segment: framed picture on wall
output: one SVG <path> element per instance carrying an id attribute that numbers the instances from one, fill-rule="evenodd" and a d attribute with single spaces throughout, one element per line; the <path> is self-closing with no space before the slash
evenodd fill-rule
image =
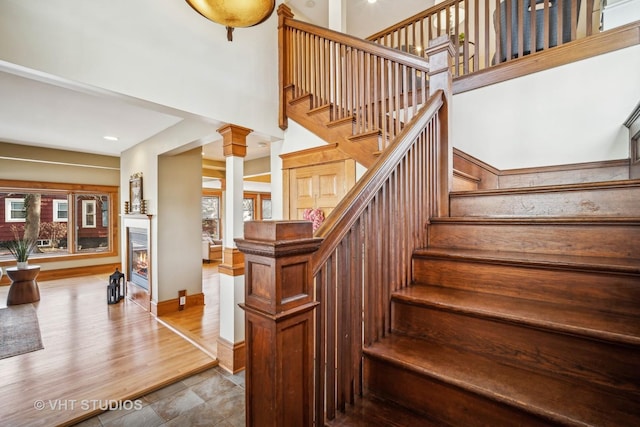
<path id="1" fill-rule="evenodd" d="M 129 187 L 130 213 L 140 213 L 143 196 L 142 177 L 142 173 L 138 173 L 131 176 L 129 183 Z"/>

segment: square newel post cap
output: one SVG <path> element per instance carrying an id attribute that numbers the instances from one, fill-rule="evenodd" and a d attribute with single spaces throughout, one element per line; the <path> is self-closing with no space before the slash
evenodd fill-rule
<path id="1" fill-rule="evenodd" d="M 319 246 L 323 239 L 313 237 L 312 223 L 308 221 L 249 221 L 244 223 L 244 239 L 234 239 L 241 252 L 277 258 L 288 255 L 314 252 Z"/>
<path id="2" fill-rule="evenodd" d="M 312 255 L 320 246 L 322 239 L 313 237 L 312 223 L 308 221 L 253 221 L 245 223 L 245 239 L 235 239 L 238 248 L 245 256 L 245 310 L 253 310 L 273 316 L 289 315 L 299 310 L 307 310 L 313 307 L 313 274 Z"/>

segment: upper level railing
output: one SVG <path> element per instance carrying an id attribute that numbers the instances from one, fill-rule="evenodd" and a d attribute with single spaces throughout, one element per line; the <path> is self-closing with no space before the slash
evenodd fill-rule
<path id="1" fill-rule="evenodd" d="M 466 75 L 505 62 L 591 35 L 598 31 L 599 11 L 594 11 L 594 0 L 567 0 L 448 0 L 434 6 L 370 37 L 367 39 L 385 46 L 401 50 L 426 58 L 424 50 L 427 41 L 443 35 L 448 35 L 453 43 L 455 52 L 452 70 L 454 77 Z"/>
<path id="2" fill-rule="evenodd" d="M 423 59 L 354 37 L 293 19 L 289 8 L 282 4 L 278 9 L 279 21 L 279 53 L 281 98 L 280 125 L 284 130 L 287 126 L 285 89 L 291 90 L 294 98 L 311 94 L 312 108 L 330 105 L 330 117 L 331 121 L 353 120 L 353 135 L 376 133 L 381 134 L 379 150 L 383 150 L 401 130 L 404 123 L 408 122 L 427 101 L 429 63 Z"/>

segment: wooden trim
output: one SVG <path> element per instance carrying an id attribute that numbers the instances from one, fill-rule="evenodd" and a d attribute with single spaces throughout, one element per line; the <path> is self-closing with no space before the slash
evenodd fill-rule
<path id="1" fill-rule="evenodd" d="M 91 275 L 95 275 L 112 274 L 116 268 L 121 269 L 120 263 L 107 263 L 107 264 L 68 268 L 49 270 L 41 270 L 38 276 L 37 281 L 43 281 L 54 280 Z M 4 274 L 0 280 L 0 285 L 10 284 L 10 282 Z M 41 264 L 38 259 L 36 263 L 32 258 L 31 264 Z M 6 263 L 6 266 L 13 266 L 14 263 Z M 105 290 L 107 284 L 105 281 Z"/>
<path id="2" fill-rule="evenodd" d="M 571 63 L 621 49 L 640 44 L 640 20 L 632 23 L 591 36 L 563 44 L 550 49 L 528 55 L 461 77 L 455 78 L 453 82 L 453 93 L 456 94 L 502 82 Z"/>
<path id="3" fill-rule="evenodd" d="M 59 193 L 69 194 L 96 193 L 100 193 L 108 195 L 110 200 L 109 206 L 111 213 L 109 225 L 110 246 L 108 252 L 90 253 L 79 253 L 73 252 L 73 246 L 68 246 L 70 252 L 65 255 L 58 255 L 46 257 L 36 257 L 32 258 L 35 264 L 85 259 L 91 259 L 113 257 L 119 255 L 119 187 L 115 186 L 64 183 L 56 182 L 34 181 L 0 179 L 0 188 L 4 191 L 9 190 L 18 191 L 22 193 L 44 192 Z M 75 203 L 69 201 L 69 218 L 76 218 Z M 75 231 L 72 227 L 68 227 L 67 234 L 67 240 L 71 242 L 75 240 Z M 0 260 L 0 266 L 12 265 L 13 260 L 8 260 L 4 261 Z"/>
<path id="4" fill-rule="evenodd" d="M 246 157 L 246 138 L 253 130 L 236 125 L 228 124 L 221 127 L 217 130 L 223 137 L 223 153 L 225 157 L 233 156 L 238 157 Z"/>
<path id="5" fill-rule="evenodd" d="M 634 109 L 627 119 L 624 124 L 627 128 L 631 128 L 631 127 L 636 121 L 640 120 L 640 102 L 639 102 Z"/>
<path id="6" fill-rule="evenodd" d="M 338 144 L 336 143 L 318 147 L 298 151 L 290 153 L 282 154 L 280 156 L 282 160 L 282 169 L 290 169 L 308 166 L 347 160 L 351 158 L 338 149 Z"/>
<path id="7" fill-rule="evenodd" d="M 163 316 L 169 314 L 180 311 L 179 298 L 172 299 L 159 302 L 151 301 L 151 313 L 157 317 Z M 203 306 L 205 303 L 205 298 L 203 293 L 196 293 L 198 294 L 186 295 L 186 303 L 184 308 L 189 308 L 199 306 Z"/>
<path id="8" fill-rule="evenodd" d="M 288 45 L 288 41 L 285 28 L 287 19 L 293 19 L 294 16 L 290 8 L 284 4 L 280 4 L 277 9 L 278 21 L 278 76 L 279 94 L 280 98 L 279 107 L 279 127 L 283 130 L 287 129 L 288 125 L 288 119 L 286 113 L 286 100 L 287 92 L 285 86 L 289 80 Z"/>
<path id="9" fill-rule="evenodd" d="M 236 248 L 225 247 L 223 250 L 223 259 L 222 264 L 218 265 L 218 270 L 220 274 L 224 274 L 230 276 L 239 276 L 244 275 L 244 269 L 245 265 L 244 260 L 244 254 Z"/>
<path id="10" fill-rule="evenodd" d="M 590 169 L 614 167 L 624 167 L 628 166 L 628 159 L 617 159 L 619 160 L 614 160 L 591 162 L 579 163 L 563 165 L 542 166 L 525 168 L 509 169 L 499 171 L 499 175 L 505 176 L 508 175 L 513 175 L 529 173 L 535 173 L 573 170 Z"/>
<path id="11" fill-rule="evenodd" d="M 454 148 L 453 153 L 454 158 L 453 163 L 454 170 L 478 179 L 477 189 L 488 188 L 497 188 L 499 179 L 500 171 L 492 166 L 458 149 Z"/>
<path id="12" fill-rule="evenodd" d="M 291 197 L 290 188 L 290 173 L 291 173 L 290 169 L 283 169 L 282 173 L 283 199 L 282 207 L 283 211 L 283 219 L 287 220 L 291 219 L 290 204 Z"/>
<path id="13" fill-rule="evenodd" d="M 233 374 L 245 369 L 246 363 L 246 357 L 245 340 L 237 343 L 232 343 L 219 336 L 217 340 L 218 361 L 220 367 Z"/>
<path id="14" fill-rule="evenodd" d="M 20 190 L 22 192 L 34 192 L 34 190 L 40 190 L 56 192 L 85 192 L 89 193 L 98 192 L 119 194 L 119 187 L 115 186 L 84 184 L 79 184 L 52 182 L 35 181 L 15 180 L 0 179 L 0 189 Z"/>

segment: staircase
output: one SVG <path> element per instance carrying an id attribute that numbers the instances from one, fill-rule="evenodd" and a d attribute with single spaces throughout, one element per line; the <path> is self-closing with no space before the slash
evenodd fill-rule
<path id="1" fill-rule="evenodd" d="M 426 417 L 425 423 L 456 426 L 577 425 L 640 426 L 640 181 L 620 181 L 495 190 L 480 190 L 451 193 L 451 216 L 432 220 L 427 247 L 415 251 L 412 258 L 413 285 L 391 295 L 391 334 L 364 349 L 364 395 L 403 406 Z"/>
<path id="2" fill-rule="evenodd" d="M 640 426 L 640 180 L 630 180 L 628 161 L 502 172 L 450 148 L 451 53 L 448 37 L 428 49 L 428 61 L 291 19 L 291 14 L 282 4 L 279 10 L 281 128 L 290 117 L 369 168 L 316 232 L 321 242 L 302 232 L 276 236 L 266 223 L 263 228 L 283 253 L 298 253 L 288 246 L 314 244 L 300 253 L 308 254 L 308 265 L 294 269 L 309 279 L 292 282 L 272 266 L 269 276 L 277 279 L 270 294 L 263 282 L 248 283 L 246 288 L 261 291 L 258 303 L 247 297 L 246 310 L 263 314 L 266 299 L 277 309 L 279 289 L 293 293 L 286 298 L 287 309 L 268 318 L 274 329 L 248 339 L 247 388 L 260 387 L 270 393 L 247 393 L 248 425 L 407 426 L 608 426 Z M 248 252 L 264 241 L 242 242 Z M 277 325 L 304 325 L 297 329 Z"/>

